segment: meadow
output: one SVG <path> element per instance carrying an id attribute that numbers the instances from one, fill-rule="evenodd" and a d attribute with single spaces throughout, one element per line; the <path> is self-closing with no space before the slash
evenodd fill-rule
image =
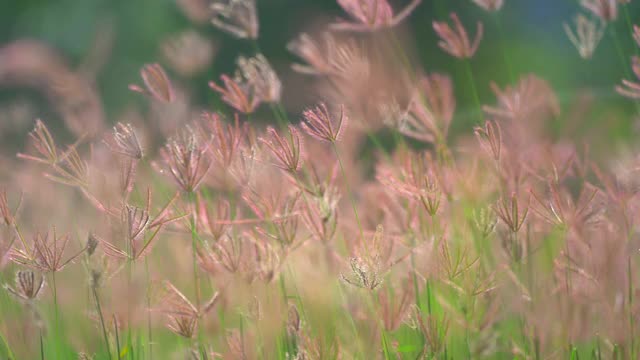
<path id="1" fill-rule="evenodd" d="M 331 15 L 310 6 L 293 33 L 270 31 L 270 22 L 289 21 L 267 0 L 176 0 L 172 6 L 185 25 L 156 45 L 155 56 L 137 64 L 134 76 L 112 64 L 130 62 L 120 40 L 119 21 L 99 21 L 85 56 L 73 59 L 44 39 L 16 36 L 0 46 L 0 359 L 444 359 L 639 359 L 640 353 L 640 159 L 636 141 L 640 128 L 640 25 L 633 0 L 586 0 L 561 2 L 573 15 L 554 24 L 556 17 L 535 24 L 540 31 L 564 44 L 560 47 L 513 40 L 518 28 L 532 23 L 513 20 L 516 0 L 336 0 Z M 126 98 L 132 103 L 116 110 L 115 104 Z M 155 22 L 140 20 L 149 29 Z"/>

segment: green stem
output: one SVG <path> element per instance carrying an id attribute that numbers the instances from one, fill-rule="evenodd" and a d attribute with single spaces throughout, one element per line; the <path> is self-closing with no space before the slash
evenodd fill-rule
<path id="1" fill-rule="evenodd" d="M 91 286 L 97 310 L 99 317 L 102 330 L 104 343 L 107 350 L 109 360 L 113 359 L 112 358 L 111 350 L 110 349 L 108 337 L 106 328 L 103 315 L 99 298 L 96 287 L 95 286 Z"/>
<path id="2" fill-rule="evenodd" d="M 470 88 L 471 88 L 473 100 L 475 104 L 475 108 L 473 112 L 477 114 L 474 117 L 477 124 L 481 124 L 483 116 L 482 113 L 482 109 L 477 89 L 476 84 L 470 62 L 470 59 L 465 59 L 464 62 L 465 70 Z"/>
<path id="3" fill-rule="evenodd" d="M 332 145 L 337 159 L 338 160 L 342 176 L 345 183 L 346 189 L 350 199 L 351 204 L 360 233 L 360 238 L 366 246 L 366 241 L 365 243 L 364 238 L 363 229 L 361 223 L 356 206 L 354 195 L 351 190 L 349 182 L 344 169 L 343 163 L 340 156 L 336 143 L 332 141 Z"/>
<path id="4" fill-rule="evenodd" d="M 147 310 L 147 323 L 148 331 L 149 359 L 153 359 L 153 337 L 151 319 L 151 312 Z M 147 308 L 151 310 L 151 281 L 150 277 L 149 266 L 147 257 L 145 257 L 145 270 L 148 284 L 147 291 Z"/>

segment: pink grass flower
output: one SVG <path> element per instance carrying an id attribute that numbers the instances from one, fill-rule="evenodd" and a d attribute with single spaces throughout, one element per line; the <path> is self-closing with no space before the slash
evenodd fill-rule
<path id="1" fill-rule="evenodd" d="M 344 105 L 340 106 L 340 112 L 338 116 L 332 116 L 324 102 L 312 109 L 308 109 L 303 112 L 304 121 L 301 125 L 302 129 L 309 135 L 319 140 L 334 143 L 338 141 L 342 136 L 348 118 L 345 114 Z"/>
<path id="2" fill-rule="evenodd" d="M 214 0 L 210 6 L 212 13 L 211 23 L 221 30 L 241 39 L 257 39 L 259 34 L 259 24 L 255 0 Z"/>
<path id="3" fill-rule="evenodd" d="M 335 30 L 364 32 L 377 30 L 396 26 L 409 16 L 414 9 L 420 4 L 421 0 L 413 0 L 403 9 L 396 14 L 387 0 L 338 0 L 338 3 L 343 9 L 353 20 L 353 22 L 348 22 L 343 20 L 330 26 Z"/>
<path id="4" fill-rule="evenodd" d="M 191 128 L 188 127 L 177 136 L 169 140 L 165 147 L 161 150 L 160 154 L 171 175 L 181 189 L 185 192 L 189 193 L 195 191 L 209 170 L 211 162 L 207 154 L 210 142 L 201 140 Z"/>
<path id="5" fill-rule="evenodd" d="M 144 65 L 140 72 L 140 73 L 144 83 L 144 88 L 134 84 L 129 86 L 130 90 L 144 94 L 163 102 L 173 102 L 175 98 L 174 91 L 172 84 L 163 68 L 158 63 Z"/>
<path id="6" fill-rule="evenodd" d="M 438 44 L 443 50 L 451 55 L 460 59 L 469 58 L 473 57 L 477 50 L 483 35 L 483 24 L 478 21 L 476 34 L 472 43 L 470 40 L 468 34 L 458 17 L 456 13 L 451 13 L 450 17 L 453 23 L 453 29 L 448 23 L 435 21 L 433 23 L 433 28 L 441 39 L 441 40 Z"/>

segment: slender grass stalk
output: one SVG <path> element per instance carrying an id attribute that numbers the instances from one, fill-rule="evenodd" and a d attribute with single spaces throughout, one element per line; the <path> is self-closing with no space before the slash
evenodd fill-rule
<path id="1" fill-rule="evenodd" d="M 509 56 L 506 47 L 506 43 L 502 24 L 502 20 L 500 16 L 500 12 L 496 12 L 492 14 L 492 16 L 498 30 L 499 41 L 501 46 L 503 56 L 509 80 L 512 84 L 515 81 L 513 69 L 511 60 Z"/>
<path id="2" fill-rule="evenodd" d="M 153 360 L 153 336 L 151 318 L 151 311 L 148 310 L 151 309 L 151 279 L 149 269 L 148 259 L 149 258 L 145 257 L 145 270 L 148 283 L 146 296 L 147 298 L 147 322 L 148 334 L 149 358 Z"/>
<path id="3" fill-rule="evenodd" d="M 114 314 L 113 316 L 113 321 L 114 325 L 115 337 L 117 353 L 116 357 L 118 360 L 121 359 L 122 352 L 120 344 L 118 328 L 118 323 L 116 318 Z"/>
<path id="4" fill-rule="evenodd" d="M 96 309 L 98 313 L 101 326 L 104 343 L 108 356 L 109 360 L 111 360 L 112 356 L 108 338 L 108 336 L 102 310 L 99 296 L 97 292 L 96 286 L 91 286 L 92 292 L 96 305 Z"/>
<path id="5" fill-rule="evenodd" d="M 476 84 L 471 65 L 470 59 L 464 59 L 464 63 L 465 71 L 467 78 L 468 84 L 471 89 L 473 99 L 475 107 L 474 111 L 477 117 L 475 118 L 476 124 L 481 124 L 483 116 L 482 113 L 482 108 L 477 89 Z"/>
<path id="6" fill-rule="evenodd" d="M 40 354 L 41 360 L 45 360 L 44 349 L 44 345 L 43 341 L 42 330 L 40 330 L 39 334 L 40 350 Z"/>
<path id="7" fill-rule="evenodd" d="M 55 270 L 51 273 L 52 283 L 52 289 L 54 301 L 54 326 L 56 337 L 61 336 L 59 322 L 59 307 L 57 295 L 56 274 Z M 58 349 L 56 345 L 55 349 L 56 357 L 60 356 L 59 355 Z"/>
<path id="8" fill-rule="evenodd" d="M 347 177 L 341 157 L 338 150 L 336 142 L 332 142 L 332 146 L 339 164 L 342 176 L 345 183 L 346 189 L 349 196 L 356 221 L 359 229 L 360 235 L 360 239 L 365 245 L 365 249 L 367 246 L 365 240 L 364 242 L 364 237 L 362 225 L 359 217 L 357 209 L 353 192 L 351 190 L 350 184 Z"/>

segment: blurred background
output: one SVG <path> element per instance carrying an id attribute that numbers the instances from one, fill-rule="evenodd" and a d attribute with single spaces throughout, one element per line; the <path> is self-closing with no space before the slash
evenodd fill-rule
<path id="1" fill-rule="evenodd" d="M 214 28 L 199 6 L 206 8 L 206 0 L 26 0 L 3 2 L 0 8 L 0 125 L 3 143 L 20 147 L 35 118 L 40 117 L 50 126 L 63 132 L 58 109 L 36 79 L 16 82 L 11 76 L 16 74 L 5 51 L 19 40 L 34 40 L 47 46 L 70 73 L 81 73 L 95 91 L 106 123 L 113 124 L 134 109 L 144 109 L 147 99 L 126 89 L 129 84 L 140 82 L 139 70 L 146 63 L 159 62 L 167 69 L 172 79 L 187 87 L 193 104 L 215 110 L 222 106 L 217 96 L 207 85 L 209 80 L 218 80 L 221 73 L 233 73 L 237 55 L 254 55 L 255 49 L 249 42 L 236 39 Z M 475 34 L 475 21 L 481 21 L 485 27 L 485 34 L 478 52 L 471 64 L 481 104 L 493 104 L 496 98 L 489 85 L 492 81 L 502 88 L 524 74 L 533 73 L 551 83 L 564 109 L 555 126 L 557 132 L 589 134 L 590 129 L 597 129 L 595 136 L 603 140 L 603 145 L 631 140 L 635 130 L 635 104 L 615 93 L 614 86 L 630 74 L 630 56 L 639 52 L 628 29 L 638 21 L 640 7 L 637 1 L 626 4 L 615 23 L 610 24 L 592 59 L 583 61 L 565 34 L 562 23 L 572 21 L 576 13 L 585 13 L 577 0 L 546 0 L 524 1 L 506 0 L 502 10 L 494 14 L 486 12 L 468 0 L 425 0 L 398 31 L 413 50 L 417 66 L 428 72 L 445 72 L 453 77 L 459 109 L 452 125 L 452 136 L 469 132 L 473 122 L 463 115 L 473 103 L 463 63 L 452 58 L 437 46 L 437 39 L 431 25 L 433 20 L 448 20 L 449 12 L 457 12 L 469 31 Z M 260 25 L 259 47 L 285 81 L 283 100 L 293 120 L 298 118 L 297 111 L 310 104 L 308 99 L 299 99 L 299 91 L 310 79 L 291 74 L 290 64 L 298 59 L 286 50 L 286 43 L 316 24 L 327 23 L 345 15 L 334 0 L 257 0 Z M 510 59 L 509 70 L 503 60 L 502 48 Z M 35 52 L 25 52 L 27 58 L 45 56 Z M 399 0 L 391 3 L 398 9 L 407 3 Z M 297 86 L 287 86 L 289 81 Z"/>

